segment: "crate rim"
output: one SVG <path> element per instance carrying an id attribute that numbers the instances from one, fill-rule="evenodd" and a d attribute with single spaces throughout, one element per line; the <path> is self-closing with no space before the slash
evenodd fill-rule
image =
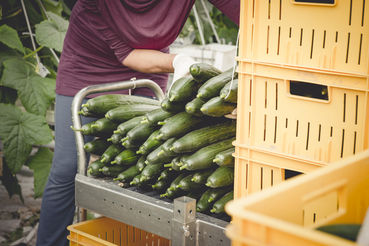
<path id="1" fill-rule="evenodd" d="M 67 226 L 67 230 L 69 230 L 69 231 L 77 234 L 86 238 L 89 238 L 94 237 L 94 240 L 101 244 L 102 245 L 106 245 L 111 242 L 108 242 L 98 237 L 92 235 L 88 233 L 76 229 L 76 227 L 81 226 L 94 222 L 99 222 L 100 220 L 104 221 L 105 220 L 112 220 L 109 218 L 104 216 L 102 217 L 96 218 L 92 220 L 88 220 L 80 222 Z M 69 241 L 77 242 L 79 241 L 71 237 L 71 233 L 69 233 L 67 237 Z M 114 244 L 110 243 L 112 244 L 110 245 L 116 245 Z"/>
<path id="2" fill-rule="evenodd" d="M 333 70 L 325 69 L 310 67 L 299 66 L 285 63 L 276 63 L 268 62 L 261 60 L 245 58 L 238 56 L 237 55 L 236 60 L 239 62 L 252 63 L 250 64 L 269 66 L 275 67 L 284 68 L 295 70 L 311 72 L 326 74 L 344 76 L 348 77 L 363 78 L 369 78 L 369 74 L 359 73 L 354 73 L 344 72 L 337 70 Z"/>
<path id="3" fill-rule="evenodd" d="M 273 186 L 261 192 L 257 192 L 252 194 L 227 203 L 226 210 L 230 215 L 230 211 L 239 211 L 239 207 L 251 205 L 261 201 L 267 197 L 283 192 L 301 183 L 309 182 L 319 176 L 327 175 L 334 170 L 338 170 L 346 166 L 348 162 L 354 162 L 355 160 L 359 160 L 369 158 L 369 150 L 365 150 L 357 154 L 335 162 L 325 167 L 316 169 L 308 174 L 297 178 L 293 178 L 285 181 L 281 183 L 276 186 Z M 241 218 L 245 218 L 242 213 L 236 215 Z"/>

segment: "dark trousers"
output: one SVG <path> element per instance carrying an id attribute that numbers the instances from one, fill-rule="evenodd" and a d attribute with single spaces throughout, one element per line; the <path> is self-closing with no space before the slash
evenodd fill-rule
<path id="1" fill-rule="evenodd" d="M 75 211 L 75 177 L 77 170 L 77 157 L 74 133 L 70 126 L 72 126 L 71 113 L 71 106 L 73 98 L 68 96 L 56 95 L 55 116 L 55 147 L 53 161 L 48 180 L 43 194 L 40 219 L 37 237 L 37 246 L 64 246 L 69 244 L 67 238 L 68 232 L 66 227 L 72 224 Z M 82 117 L 82 125 L 95 119 Z M 88 137 L 84 141 L 91 141 L 93 137 Z"/>

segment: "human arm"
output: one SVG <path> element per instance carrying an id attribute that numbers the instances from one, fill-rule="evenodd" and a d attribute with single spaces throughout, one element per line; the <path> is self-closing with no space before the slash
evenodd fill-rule
<path id="1" fill-rule="evenodd" d="M 170 54 L 162 52 L 157 50 L 141 49 L 133 49 L 129 54 L 122 62 L 123 65 L 132 69 L 139 72 L 148 73 L 170 73 L 174 72 L 173 64 L 173 60 L 176 54 Z"/>
<path id="2" fill-rule="evenodd" d="M 190 57 L 186 55 L 182 54 L 169 54 L 159 51 L 155 50 L 141 49 L 133 49 L 129 54 L 122 62 L 123 65 L 137 71 L 145 73 L 170 73 L 174 72 L 173 77 L 173 82 L 189 73 L 189 66 L 196 62 Z"/>

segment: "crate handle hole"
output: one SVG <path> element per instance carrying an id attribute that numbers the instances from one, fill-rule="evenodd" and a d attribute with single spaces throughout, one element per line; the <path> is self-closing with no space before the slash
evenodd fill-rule
<path id="1" fill-rule="evenodd" d="M 303 3 L 322 4 L 333 5 L 335 4 L 335 0 L 294 0 L 295 3 Z"/>
<path id="2" fill-rule="evenodd" d="M 328 87 L 324 85 L 317 84 L 299 81 L 295 81 L 291 80 L 290 83 L 290 94 L 292 95 L 310 98 L 318 99 L 328 101 L 329 97 L 328 92 Z"/>

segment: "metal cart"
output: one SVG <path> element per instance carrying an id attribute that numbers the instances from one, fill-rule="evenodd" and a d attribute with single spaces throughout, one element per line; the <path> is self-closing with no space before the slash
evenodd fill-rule
<path id="1" fill-rule="evenodd" d="M 196 213 L 196 200 L 188 197 L 182 197 L 175 199 L 173 203 L 164 201 L 163 200 L 145 193 L 144 194 L 128 188 L 122 188 L 115 182 L 110 180 L 93 178 L 86 175 L 87 158 L 83 148 L 84 144 L 82 134 L 77 130 L 75 134 L 78 158 L 78 172 L 75 179 L 75 197 L 76 205 L 79 209 L 78 220 L 86 220 L 86 209 L 133 226 L 165 238 L 171 240 L 171 245 L 175 246 L 210 245 L 230 245 L 230 241 L 225 235 L 225 228 L 228 222 L 199 213 Z M 117 82 L 91 86 L 85 88 L 78 92 L 74 98 L 72 105 L 72 114 L 73 126 L 78 130 L 81 126 L 81 120 L 78 114 L 83 100 L 87 95 L 103 92 L 131 89 L 142 87 L 146 87 L 151 89 L 159 100 L 163 99 L 164 95 L 160 87 L 152 81 L 147 79 L 136 80 Z"/>

